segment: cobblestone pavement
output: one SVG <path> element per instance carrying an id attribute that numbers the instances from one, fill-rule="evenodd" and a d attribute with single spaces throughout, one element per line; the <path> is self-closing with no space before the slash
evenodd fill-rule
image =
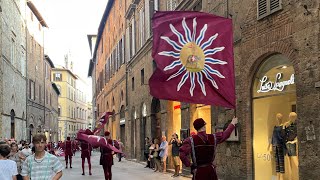
<path id="1" fill-rule="evenodd" d="M 118 162 L 115 158 L 115 164 L 112 168 L 113 175 L 112 180 L 126 180 L 126 178 L 129 180 L 138 180 L 149 179 L 166 180 L 170 179 L 181 180 L 190 180 L 190 178 L 181 177 L 173 178 L 171 177 L 172 173 L 165 173 L 153 172 L 153 170 L 146 168 L 142 164 L 130 161 L 125 160 Z M 89 176 L 88 167 L 86 162 L 85 167 L 85 176 L 81 175 L 82 174 L 80 153 L 78 152 L 75 157 L 73 157 L 73 167 L 71 170 L 70 168 L 63 170 L 63 175 L 62 180 L 84 180 L 88 179 L 93 180 L 103 180 L 104 176 L 102 166 L 99 165 L 99 153 L 94 152 L 92 156 L 92 176 Z M 65 162 L 64 157 L 60 157 L 61 162 L 65 167 Z"/>

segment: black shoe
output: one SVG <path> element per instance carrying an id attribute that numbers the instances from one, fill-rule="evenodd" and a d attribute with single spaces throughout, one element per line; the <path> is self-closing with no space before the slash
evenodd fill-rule
<path id="1" fill-rule="evenodd" d="M 89 175 L 92 175 L 91 171 L 90 173 L 89 171 Z"/>
<path id="2" fill-rule="evenodd" d="M 68 169 L 67 165 L 66 168 L 67 169 Z"/>
<path id="3" fill-rule="evenodd" d="M 72 168 L 71 165 L 70 168 Z"/>
<path id="4" fill-rule="evenodd" d="M 82 175 L 85 175 L 85 173 L 82 173 Z"/>

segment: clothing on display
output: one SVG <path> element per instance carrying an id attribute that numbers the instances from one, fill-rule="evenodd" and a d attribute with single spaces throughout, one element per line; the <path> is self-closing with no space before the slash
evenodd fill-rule
<path id="1" fill-rule="evenodd" d="M 286 134 L 286 140 L 289 141 L 293 141 L 297 136 L 297 125 L 296 123 L 292 123 L 291 125 L 285 128 Z"/>
<path id="2" fill-rule="evenodd" d="M 297 156 L 296 145 L 296 143 L 290 144 L 292 143 L 287 143 L 286 145 L 287 155 L 290 156 Z"/>
<path id="3" fill-rule="evenodd" d="M 273 146 L 274 155 L 275 155 L 276 168 L 276 172 L 281 173 L 285 173 L 284 158 L 284 146 L 280 145 L 275 145 L 277 146 Z"/>
<path id="4" fill-rule="evenodd" d="M 283 126 L 275 126 L 273 132 L 272 138 L 272 142 L 274 153 L 276 165 L 276 172 L 283 173 L 285 173 L 284 161 L 285 149 L 285 132 L 283 128 Z"/>

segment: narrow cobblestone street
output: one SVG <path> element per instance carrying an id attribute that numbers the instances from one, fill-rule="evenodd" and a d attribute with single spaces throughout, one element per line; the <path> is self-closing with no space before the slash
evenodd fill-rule
<path id="1" fill-rule="evenodd" d="M 121 180 L 128 179 L 133 180 L 152 179 L 163 180 L 172 179 L 181 180 L 185 180 L 190 179 L 184 177 L 172 178 L 170 173 L 165 173 L 165 174 L 157 172 L 153 172 L 153 170 L 147 169 L 141 164 L 125 160 L 125 158 L 122 162 L 118 162 L 115 158 L 115 164 L 112 168 L 113 175 L 112 180 Z M 82 174 L 80 153 L 78 152 L 74 158 L 73 156 L 73 168 L 71 169 L 69 168 L 64 170 L 62 180 L 84 180 L 88 179 L 95 180 L 104 180 L 103 170 L 99 163 L 99 153 L 94 152 L 92 156 L 92 176 L 89 176 L 87 162 L 85 166 L 85 170 L 86 176 L 80 175 Z M 62 164 L 65 165 L 64 157 L 60 157 Z"/>

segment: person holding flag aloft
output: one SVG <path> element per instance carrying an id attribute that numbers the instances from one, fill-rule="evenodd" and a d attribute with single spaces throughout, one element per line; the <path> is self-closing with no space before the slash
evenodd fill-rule
<path id="1" fill-rule="evenodd" d="M 219 132 L 212 134 L 206 134 L 206 125 L 205 121 L 201 118 L 196 119 L 193 124 L 194 128 L 197 130 L 197 134 L 192 136 L 188 138 L 184 141 L 182 146 L 179 150 L 180 154 L 180 158 L 183 164 L 188 167 L 191 167 L 191 172 L 193 175 L 193 180 L 218 180 L 216 172 L 216 167 L 213 163 L 215 158 L 217 144 L 219 144 L 223 142 L 229 138 L 237 123 L 238 123 L 238 120 L 235 116 L 227 128 L 224 132 Z M 192 158 L 192 164 L 188 158 L 190 153 Z"/>

